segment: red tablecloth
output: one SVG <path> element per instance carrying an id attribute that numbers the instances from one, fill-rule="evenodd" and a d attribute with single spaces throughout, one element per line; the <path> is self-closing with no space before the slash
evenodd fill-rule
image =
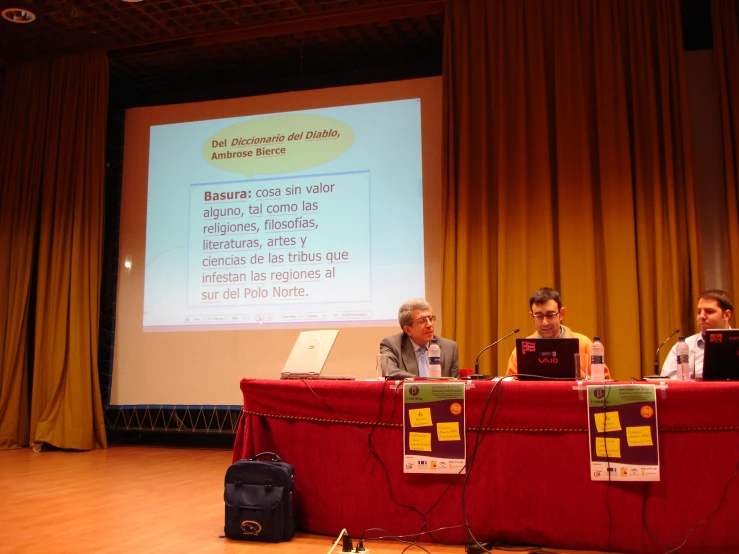
<path id="1" fill-rule="evenodd" d="M 708 516 L 726 494 L 718 511 L 693 531 L 681 552 L 739 552 L 739 477 L 729 482 L 739 464 L 739 383 L 669 383 L 667 390 L 657 392 L 661 481 L 650 483 L 610 483 L 590 481 L 585 393 L 573 389 L 573 383 L 502 382 L 494 391 L 492 382 L 476 382 L 466 393 L 467 458 L 473 452 L 483 409 L 487 407 L 476 459 L 465 484 L 465 476 L 404 474 L 402 466 L 402 391 L 389 382 L 287 381 L 242 379 L 244 410 L 234 446 L 234 461 L 265 451 L 275 452 L 296 468 L 296 524 L 306 531 L 336 536 L 345 527 L 352 537 L 418 533 L 425 516 L 426 530 L 435 530 L 429 540 L 458 544 L 472 542 L 464 521 L 478 540 L 543 545 L 560 548 L 610 550 L 620 552 L 662 552 L 680 544 L 696 524 Z M 643 513 L 652 536 L 643 524 Z"/>

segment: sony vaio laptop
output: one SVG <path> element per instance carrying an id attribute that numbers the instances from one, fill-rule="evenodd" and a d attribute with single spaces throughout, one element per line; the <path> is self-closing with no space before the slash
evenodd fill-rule
<path id="1" fill-rule="evenodd" d="M 739 329 L 708 329 L 705 334 L 705 347 L 703 367 L 703 380 L 708 381 L 733 380 L 739 380 Z"/>
<path id="2" fill-rule="evenodd" d="M 530 380 L 545 381 L 551 379 L 576 379 L 574 354 L 579 352 L 579 340 L 575 338 L 524 338 L 516 340 L 518 375 L 519 380 Z"/>
<path id="3" fill-rule="evenodd" d="M 343 380 L 355 380 L 353 376 L 333 376 L 321 375 L 324 365 L 338 334 L 338 330 L 313 330 L 301 332 L 296 341 L 281 373 L 281 379 L 320 379 Z"/>

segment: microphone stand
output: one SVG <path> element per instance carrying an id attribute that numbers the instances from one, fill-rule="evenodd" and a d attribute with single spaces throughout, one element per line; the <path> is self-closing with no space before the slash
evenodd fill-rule
<path id="1" fill-rule="evenodd" d="M 478 354 L 475 361 L 475 373 L 470 375 L 464 378 L 471 380 L 487 379 L 491 379 L 491 377 L 484 375 L 479 374 L 479 359 L 482 353 L 514 334 L 518 333 L 520 330 L 519 328 L 515 328 L 512 332 L 498 339 L 491 344 L 482 349 Z"/>
<path id="2" fill-rule="evenodd" d="M 647 376 L 644 378 L 660 378 L 659 372 L 660 374 L 659 367 L 659 353 L 662 347 L 676 334 L 680 331 L 680 328 L 676 328 L 659 346 L 656 351 L 655 357 L 654 368 L 654 376 Z"/>

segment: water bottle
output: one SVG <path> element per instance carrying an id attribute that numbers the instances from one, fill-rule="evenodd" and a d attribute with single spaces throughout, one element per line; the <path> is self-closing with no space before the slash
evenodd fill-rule
<path id="1" fill-rule="evenodd" d="M 685 341 L 685 337 L 681 335 L 675 349 L 677 362 L 677 369 L 676 380 L 690 380 L 689 353 L 689 347 Z"/>
<path id="2" fill-rule="evenodd" d="M 441 377 L 441 354 L 437 339 L 432 339 L 432 340 L 428 347 L 427 351 L 429 371 L 429 377 Z"/>
<path id="3" fill-rule="evenodd" d="M 604 351 L 604 347 L 597 335 L 594 339 L 591 350 L 591 380 L 600 382 L 605 381 L 605 370 Z"/>

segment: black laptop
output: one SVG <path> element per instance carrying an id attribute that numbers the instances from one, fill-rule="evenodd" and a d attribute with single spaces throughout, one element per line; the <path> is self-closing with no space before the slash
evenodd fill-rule
<path id="1" fill-rule="evenodd" d="M 703 381 L 739 380 L 739 329 L 725 329 L 715 330 L 708 329 L 705 334 L 705 347 L 703 367 Z"/>
<path id="2" fill-rule="evenodd" d="M 574 354 L 579 353 L 579 340 L 575 338 L 524 338 L 516 340 L 518 375 L 519 380 L 531 380 L 544 381 L 552 379 L 576 379 Z"/>

